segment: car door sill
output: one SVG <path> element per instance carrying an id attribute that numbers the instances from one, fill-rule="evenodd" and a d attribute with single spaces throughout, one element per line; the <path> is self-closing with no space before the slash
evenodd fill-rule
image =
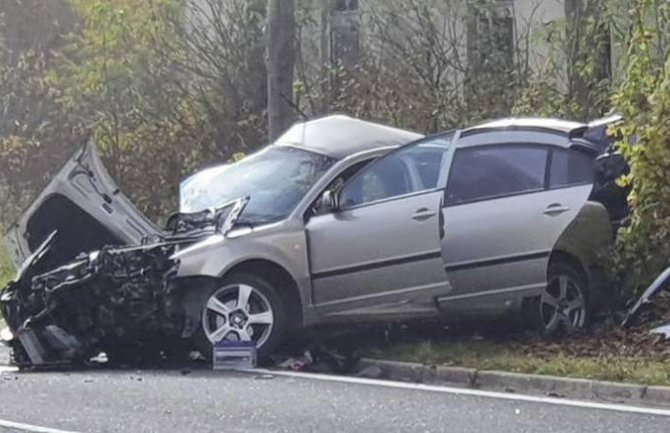
<path id="1" fill-rule="evenodd" d="M 521 286 L 508 288 L 485 291 L 473 293 L 450 295 L 440 297 L 436 298 L 439 303 L 451 301 L 455 301 L 474 298 L 487 296 L 491 296 L 518 292 L 540 290 L 544 287 L 546 283 L 537 283 Z"/>
<path id="2" fill-rule="evenodd" d="M 441 281 L 441 282 L 407 288 L 402 289 L 390 292 L 383 292 L 336 300 L 334 301 L 330 301 L 315 305 L 316 309 L 330 307 L 336 305 L 351 303 L 378 298 L 411 293 L 419 291 L 426 291 L 438 289 L 446 287 L 446 283 Z"/>

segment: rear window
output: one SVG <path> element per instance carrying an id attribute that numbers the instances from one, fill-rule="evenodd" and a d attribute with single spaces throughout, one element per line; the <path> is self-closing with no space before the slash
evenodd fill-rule
<path id="1" fill-rule="evenodd" d="M 546 164 L 548 156 L 548 149 L 542 147 L 529 145 L 507 145 L 503 146 L 488 146 L 468 148 L 459 150 L 455 154 L 447 189 L 447 203 L 451 205 L 518 194 L 543 189 L 545 181 Z"/>

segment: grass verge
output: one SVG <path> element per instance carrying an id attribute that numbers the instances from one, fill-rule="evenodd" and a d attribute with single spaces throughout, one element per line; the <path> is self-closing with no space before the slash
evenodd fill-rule
<path id="1" fill-rule="evenodd" d="M 522 373 L 593 379 L 611 381 L 635 383 L 650 385 L 670 385 L 670 367 L 667 361 L 654 360 L 629 356 L 599 355 L 594 353 L 592 356 L 550 353 L 545 356 L 528 350 L 522 343 L 503 343 L 487 341 L 460 341 L 438 342 L 425 341 L 398 344 L 384 349 L 374 349 L 369 355 L 377 358 L 437 365 L 461 366 L 483 370 L 497 370 Z"/>

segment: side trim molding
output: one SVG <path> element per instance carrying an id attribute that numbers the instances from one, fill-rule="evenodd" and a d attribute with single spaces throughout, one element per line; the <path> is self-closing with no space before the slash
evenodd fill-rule
<path id="1" fill-rule="evenodd" d="M 472 261 L 446 265 L 445 270 L 449 272 L 474 269 L 484 267 L 506 264 L 549 257 L 551 251 L 542 251 L 540 252 L 502 257 L 491 259 Z"/>
<path id="2" fill-rule="evenodd" d="M 372 270 L 381 268 L 422 261 L 438 259 L 442 257 L 441 251 L 432 251 L 434 252 L 424 253 L 408 256 L 401 257 L 380 261 L 345 267 L 314 273 L 311 275 L 312 279 L 326 278 L 341 275 Z"/>

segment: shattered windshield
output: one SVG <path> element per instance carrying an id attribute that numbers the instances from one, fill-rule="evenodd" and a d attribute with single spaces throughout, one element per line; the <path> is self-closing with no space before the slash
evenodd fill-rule
<path id="1" fill-rule="evenodd" d="M 250 200 L 239 222 L 253 224 L 274 222 L 286 218 L 308 191 L 334 163 L 335 159 L 301 149 L 285 146 L 270 146 L 234 164 L 206 174 L 206 181 L 198 184 L 197 191 L 190 188 L 186 193 L 192 197 L 182 197 L 188 208 L 181 211 L 197 212 L 210 208 L 214 208 L 235 199 L 248 196 Z M 197 174 L 192 182 L 198 183 Z"/>

